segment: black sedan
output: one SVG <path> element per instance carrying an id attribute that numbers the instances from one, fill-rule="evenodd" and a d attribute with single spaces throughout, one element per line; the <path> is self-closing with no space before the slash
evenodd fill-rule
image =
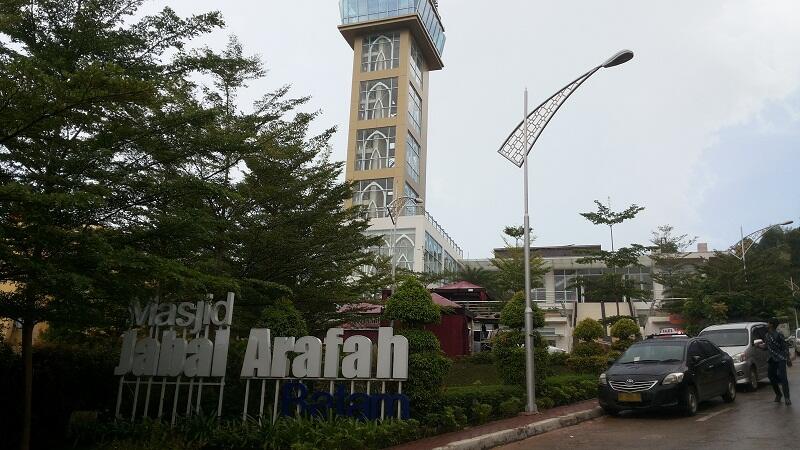
<path id="1" fill-rule="evenodd" d="M 649 338 L 634 344 L 599 377 L 599 403 L 608 414 L 614 415 L 623 410 L 639 410 L 659 408 L 678 408 L 688 415 L 695 415 L 699 402 L 721 395 L 725 402 L 734 402 L 736 395 L 736 377 L 732 358 L 708 340 L 700 338 L 677 337 Z"/>

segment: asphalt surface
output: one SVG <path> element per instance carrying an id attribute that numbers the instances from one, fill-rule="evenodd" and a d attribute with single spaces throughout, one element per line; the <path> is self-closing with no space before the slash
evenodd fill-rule
<path id="1" fill-rule="evenodd" d="M 617 417 L 606 416 L 571 427 L 564 428 L 499 448 L 506 450 L 539 449 L 649 449 L 722 449 L 726 450 L 751 449 L 800 449 L 800 358 L 788 372 L 794 404 L 790 406 L 773 402 L 774 393 L 769 384 L 763 382 L 757 392 L 744 392 L 740 387 L 735 403 L 727 404 L 719 398 L 701 404 L 697 416 L 685 417 L 675 413 L 663 412 L 639 413 L 626 412 Z"/>

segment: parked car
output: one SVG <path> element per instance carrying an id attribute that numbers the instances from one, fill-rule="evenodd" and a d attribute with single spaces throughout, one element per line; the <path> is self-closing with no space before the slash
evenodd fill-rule
<path id="1" fill-rule="evenodd" d="M 700 402 L 721 395 L 725 402 L 733 402 L 736 397 L 736 377 L 732 358 L 709 340 L 702 338 L 694 338 L 669 336 L 651 338 L 634 344 L 613 363 L 610 368 L 599 377 L 599 403 L 608 414 L 614 415 L 624 410 L 641 410 L 663 408 L 673 408 L 681 410 L 688 415 L 695 415 Z"/>
<path id="2" fill-rule="evenodd" d="M 769 355 L 767 350 L 754 345 L 754 340 L 763 340 L 768 329 L 767 324 L 762 322 L 748 322 L 717 325 L 707 327 L 700 332 L 699 336 L 707 339 L 715 344 L 732 357 L 736 373 L 737 383 L 745 385 L 752 391 L 758 390 L 760 380 L 767 377 Z"/>
<path id="3" fill-rule="evenodd" d="M 798 328 L 794 331 L 794 335 L 789 339 L 792 345 L 791 348 L 793 348 L 795 353 L 795 356 L 800 356 L 800 328 Z"/>

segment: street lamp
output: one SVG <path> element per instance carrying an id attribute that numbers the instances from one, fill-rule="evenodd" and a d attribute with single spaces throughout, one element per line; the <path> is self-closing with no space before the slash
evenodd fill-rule
<path id="1" fill-rule="evenodd" d="M 400 197 L 393 199 L 386 207 L 389 217 L 393 224 L 393 232 L 391 240 L 391 265 L 392 287 L 392 295 L 396 289 L 396 283 L 395 279 L 396 273 L 396 264 L 395 251 L 397 236 L 397 221 L 403 210 L 410 207 L 422 205 L 422 200 L 418 198 L 409 196 L 400 196 Z"/>
<path id="2" fill-rule="evenodd" d="M 740 227 L 740 234 L 741 238 L 739 242 L 730 248 L 729 252 L 734 256 L 741 260 L 743 264 L 743 269 L 745 282 L 747 282 L 746 253 L 767 231 L 775 227 L 790 225 L 794 222 L 791 220 L 777 224 L 773 224 L 755 231 L 744 237 L 742 227 Z M 745 245 L 745 241 L 749 241 L 746 247 Z M 737 250 L 740 251 L 741 255 L 737 254 Z"/>
<path id="3" fill-rule="evenodd" d="M 528 114 L 528 93 L 526 88 L 524 95 L 524 114 L 523 119 L 507 138 L 498 152 L 514 164 L 523 168 L 524 180 L 524 253 L 525 319 L 526 379 L 527 401 L 526 412 L 531 413 L 537 413 L 534 386 L 535 377 L 533 339 L 533 314 L 530 295 L 530 233 L 528 203 L 528 155 L 544 129 L 560 107 L 573 92 L 585 81 L 600 69 L 613 67 L 624 63 L 632 59 L 634 55 L 631 50 L 621 50 L 599 65 L 593 68 L 576 79 L 554 94 Z"/>

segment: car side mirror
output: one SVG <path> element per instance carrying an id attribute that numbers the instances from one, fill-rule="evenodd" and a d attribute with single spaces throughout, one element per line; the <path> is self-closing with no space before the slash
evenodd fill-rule
<path id="1" fill-rule="evenodd" d="M 701 357 L 697 355 L 695 355 L 691 357 L 691 361 L 693 365 L 694 365 L 698 364 L 701 360 Z"/>
<path id="2" fill-rule="evenodd" d="M 753 341 L 753 345 L 759 346 L 764 344 L 762 343 L 764 343 L 762 339 L 757 339 Z"/>
<path id="3" fill-rule="evenodd" d="M 607 364 L 609 367 L 613 365 L 615 363 L 616 359 L 614 358 L 608 358 L 607 363 Z"/>

